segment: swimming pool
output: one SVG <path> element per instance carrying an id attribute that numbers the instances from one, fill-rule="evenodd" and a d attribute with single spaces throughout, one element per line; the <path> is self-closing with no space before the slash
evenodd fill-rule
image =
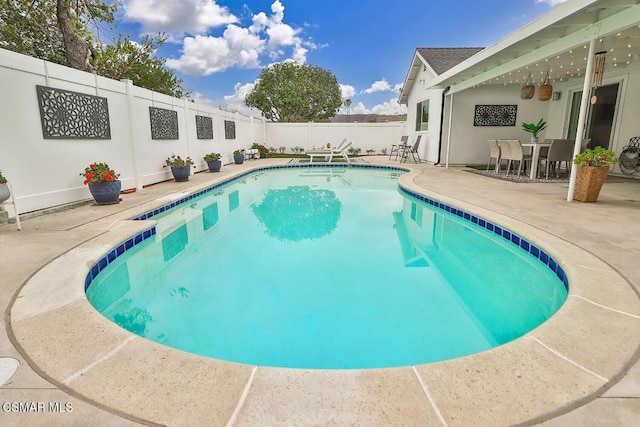
<path id="1" fill-rule="evenodd" d="M 566 299 L 566 278 L 563 271 L 545 253 L 518 236 L 470 214 L 397 188 L 398 170 L 382 169 L 313 167 L 258 171 L 201 195 L 187 198 L 172 210 L 142 216 L 160 219 L 156 227 L 114 249 L 93 268 L 86 282 L 88 298 L 96 308 L 113 321 L 135 333 L 161 343 L 198 354 L 255 365 L 313 368 L 368 368 L 412 365 L 457 357 L 491 348 L 519 337 L 549 318 Z"/>

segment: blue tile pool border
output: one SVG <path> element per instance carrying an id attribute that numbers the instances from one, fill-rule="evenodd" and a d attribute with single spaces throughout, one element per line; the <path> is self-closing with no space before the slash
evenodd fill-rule
<path id="1" fill-rule="evenodd" d="M 542 249 L 510 230 L 506 229 L 483 218 L 455 207 L 443 203 L 407 189 L 399 185 L 400 192 L 404 193 L 433 207 L 455 215 L 461 219 L 474 224 L 487 230 L 500 237 L 513 245 L 530 254 L 541 262 L 555 274 L 561 280 L 568 292 L 569 284 L 568 279 L 564 270 L 556 260 Z"/>
<path id="2" fill-rule="evenodd" d="M 467 221 L 494 233 L 538 259 L 552 271 L 562 282 L 567 290 L 569 285 L 566 274 L 558 262 L 544 251 L 524 238 L 485 219 L 463 210 L 446 204 L 409 190 L 399 185 L 400 191 L 433 207 L 455 215 L 461 219 Z M 163 212 L 181 205 L 196 198 L 234 182 L 254 173 L 267 170 L 301 168 L 358 168 L 390 170 L 400 172 L 409 172 L 409 169 L 391 166 L 356 164 L 328 166 L 324 164 L 313 165 L 307 164 L 291 164 L 256 168 L 203 189 L 160 207 L 132 218 L 134 220 L 147 220 Z M 126 252 L 156 234 L 156 227 L 151 227 L 120 244 L 96 262 L 90 269 L 85 279 L 85 292 L 100 272 Z"/>
<path id="3" fill-rule="evenodd" d="M 121 243 L 115 247 L 105 255 L 98 260 L 89 270 L 85 278 L 84 288 L 85 294 L 92 282 L 99 274 L 119 257 L 123 255 L 127 251 L 140 244 L 151 237 L 155 236 L 156 232 L 155 226 L 150 228 L 139 233 Z"/>

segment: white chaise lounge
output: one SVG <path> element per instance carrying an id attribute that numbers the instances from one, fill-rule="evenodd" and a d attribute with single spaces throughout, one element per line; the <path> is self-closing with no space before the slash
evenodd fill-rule
<path id="1" fill-rule="evenodd" d="M 304 153 L 310 157 L 310 163 L 313 163 L 313 157 L 321 157 L 328 158 L 327 162 L 331 163 L 335 155 L 341 155 L 349 164 L 350 162 L 347 153 L 347 149 L 352 145 L 352 141 L 345 140 L 337 147 L 333 149 L 308 150 Z"/>

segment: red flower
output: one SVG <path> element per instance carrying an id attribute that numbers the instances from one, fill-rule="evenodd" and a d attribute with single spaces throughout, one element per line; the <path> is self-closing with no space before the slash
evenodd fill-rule
<path id="1" fill-rule="evenodd" d="M 93 173 L 89 173 L 91 172 L 85 174 L 85 178 L 88 180 L 92 179 L 94 177 Z"/>
<path id="2" fill-rule="evenodd" d="M 108 181 L 112 180 L 113 176 L 108 172 L 105 172 L 103 175 L 103 179 L 106 181 Z"/>
<path id="3" fill-rule="evenodd" d="M 95 169 L 95 164 L 91 163 L 93 164 L 89 164 L 91 165 L 89 166 L 91 169 Z"/>
<path id="4" fill-rule="evenodd" d="M 89 181 L 85 179 L 84 181 L 84 185 L 87 185 Z"/>

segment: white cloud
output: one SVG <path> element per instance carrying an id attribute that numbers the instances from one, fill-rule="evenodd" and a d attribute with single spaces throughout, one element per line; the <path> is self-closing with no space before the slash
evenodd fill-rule
<path id="1" fill-rule="evenodd" d="M 374 106 L 371 110 L 372 113 L 377 114 L 393 115 L 394 114 L 407 114 L 407 109 L 406 105 L 400 105 L 397 98 L 393 98 L 388 101 L 378 105 Z"/>
<path id="2" fill-rule="evenodd" d="M 356 91 L 354 87 L 350 85 L 339 84 L 340 88 L 341 94 L 342 99 L 346 99 L 351 98 L 356 94 Z"/>
<path id="3" fill-rule="evenodd" d="M 190 99 L 198 103 L 205 104 L 213 106 L 217 104 L 211 99 L 205 97 L 202 93 L 198 92 L 193 92 L 190 97 Z"/>
<path id="4" fill-rule="evenodd" d="M 536 3 L 544 3 L 548 4 L 553 7 L 566 2 L 568 0 L 535 0 Z"/>
<path id="5" fill-rule="evenodd" d="M 261 117 L 261 111 L 248 107 L 243 103 L 246 97 L 253 89 L 257 81 L 243 84 L 237 82 L 234 86 L 234 94 L 224 96 L 224 99 L 228 108 L 246 115 L 257 117 Z"/>
<path id="6" fill-rule="evenodd" d="M 350 109 L 351 114 L 370 114 L 371 112 L 361 101 L 354 106 L 353 104 Z"/>
<path id="7" fill-rule="evenodd" d="M 363 91 L 363 93 L 368 94 L 385 91 L 389 91 L 399 93 L 402 86 L 402 83 L 395 84 L 393 87 L 383 78 L 382 80 L 375 81 L 371 86 Z"/>
<path id="8" fill-rule="evenodd" d="M 265 42 L 245 28 L 241 28 L 234 25 L 229 25 L 221 37 L 203 36 L 185 37 L 182 56 L 178 59 L 167 59 L 166 63 L 168 67 L 176 69 L 186 74 L 201 76 L 223 71 L 231 67 L 246 68 L 255 68 L 259 66 L 259 57 L 265 47 Z"/>
<path id="9" fill-rule="evenodd" d="M 351 114 L 379 114 L 383 115 L 406 114 L 407 110 L 406 106 L 398 104 L 397 98 L 393 98 L 388 101 L 381 104 L 374 105 L 372 108 L 368 108 L 361 102 L 351 106 L 350 111 Z M 346 113 L 346 108 L 342 107 L 341 112 L 342 114 Z"/>
<path id="10" fill-rule="evenodd" d="M 142 33 L 155 34 L 161 32 L 166 33 L 170 41 L 175 41 L 185 34 L 204 34 L 210 29 L 238 22 L 238 18 L 229 12 L 227 8 L 218 5 L 215 0 L 124 0 L 122 4 L 125 20 L 142 24 Z"/>
<path id="11" fill-rule="evenodd" d="M 271 5 L 272 15 L 268 16 L 263 12 L 253 15 L 251 26 L 244 28 L 235 24 L 229 24 L 221 37 L 215 37 L 211 35 L 201 34 L 184 38 L 181 58 L 167 59 L 166 65 L 187 74 L 201 76 L 223 71 L 231 67 L 244 68 L 257 68 L 261 66 L 260 61 L 261 57 L 266 54 L 273 61 L 279 60 L 288 49 L 290 56 L 284 60 L 292 60 L 301 64 L 305 64 L 309 50 L 318 47 L 311 41 L 303 41 L 299 36 L 301 30 L 292 27 L 282 22 L 284 18 L 284 6 L 277 0 Z M 151 0 L 128 0 L 133 1 L 147 1 Z M 208 3 L 212 0 L 201 0 Z"/>

